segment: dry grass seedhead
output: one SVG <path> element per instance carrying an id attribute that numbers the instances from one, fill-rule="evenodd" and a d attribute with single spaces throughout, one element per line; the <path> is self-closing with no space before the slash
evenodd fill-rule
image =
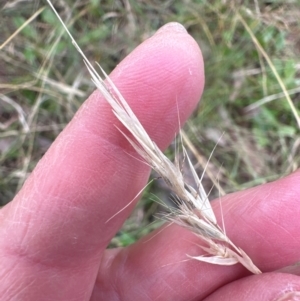
<path id="1" fill-rule="evenodd" d="M 105 79 L 100 76 L 88 60 L 72 36 L 49 0 L 47 0 L 71 38 L 74 45 L 83 58 L 94 83 L 111 106 L 113 111 L 116 116 L 132 135 L 134 140 L 123 133 L 123 134 L 142 158 L 162 177 L 175 196 L 178 207 L 178 209 L 171 209 L 171 213 L 165 218 L 191 231 L 201 239 L 202 243 L 202 249 L 208 254 L 205 256 L 198 256 L 190 257 L 200 261 L 222 265 L 232 265 L 239 262 L 243 265 L 250 271 L 255 274 L 261 273 L 246 253 L 235 245 L 217 223 L 216 218 L 209 201 L 208 197 L 194 168 L 183 146 L 183 150 L 187 158 L 192 175 L 197 186 L 196 190 L 186 182 L 178 164 L 173 164 L 161 151 L 155 143 L 151 139 L 117 88 L 99 65 Z"/>

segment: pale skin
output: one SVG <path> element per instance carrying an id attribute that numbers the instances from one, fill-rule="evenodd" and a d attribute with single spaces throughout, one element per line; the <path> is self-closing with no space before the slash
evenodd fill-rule
<path id="1" fill-rule="evenodd" d="M 187 259 L 186 254 L 200 256 L 199 239 L 189 232 L 172 224 L 159 233 L 154 233 L 129 247 L 112 250 L 105 250 L 108 244 L 132 210 L 135 204 L 130 205 L 107 223 L 108 219 L 129 203 L 147 182 L 150 169 L 127 153 L 135 153 L 114 125 L 121 126 L 112 113 L 110 108 L 99 92 L 95 92 L 88 99 L 68 126 L 58 137 L 13 201 L 1 210 L 0 241 L 0 295 L 2 301 L 15 300 L 81 300 L 187 300 L 289 300 L 285 296 L 296 298 L 300 291 L 300 280 L 298 276 L 286 273 L 271 272 L 300 261 L 300 234 L 299 227 L 300 205 L 300 171 L 296 172 L 275 182 L 225 196 L 222 200 L 222 208 L 227 234 L 236 245 L 242 247 L 264 273 L 260 275 L 250 275 L 240 264 L 229 267 L 212 265 Z M 182 125 L 195 107 L 202 93 L 204 82 L 203 61 L 198 45 L 178 24 L 166 26 L 136 49 L 112 72 L 111 77 L 150 135 L 160 148 L 165 149 L 173 139 L 178 127 L 178 111 Z M 220 221 L 220 200 L 212 203 Z"/>

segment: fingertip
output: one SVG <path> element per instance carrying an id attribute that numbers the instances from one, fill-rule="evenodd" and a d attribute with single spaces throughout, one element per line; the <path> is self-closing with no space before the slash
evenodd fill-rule
<path id="1" fill-rule="evenodd" d="M 141 121 L 152 139 L 162 148 L 165 148 L 171 141 L 181 125 L 183 125 L 198 103 L 202 94 L 204 85 L 204 65 L 201 51 L 195 40 L 190 36 L 182 25 L 174 22 L 163 25 L 154 35 L 139 46 L 118 65 L 116 69 L 112 72 L 111 77 L 130 105 L 137 116 Z M 161 128 L 156 125 L 163 124 Z"/>

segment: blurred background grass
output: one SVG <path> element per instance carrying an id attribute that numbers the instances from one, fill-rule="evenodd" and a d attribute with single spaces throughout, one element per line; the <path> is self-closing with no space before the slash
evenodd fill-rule
<path id="1" fill-rule="evenodd" d="M 184 128 L 183 137 L 197 170 L 201 175 L 214 145 L 218 144 L 208 165 L 204 183 L 208 191 L 212 186 L 211 198 L 271 181 L 290 173 L 299 167 L 300 154 L 300 71 L 300 5 L 295 1 L 283 1 L 170 0 L 166 1 L 152 0 L 84 0 L 80 1 L 61 0 L 52 1 L 90 61 L 98 61 L 108 73 L 135 47 L 150 36 L 162 25 L 171 21 L 181 22 L 200 45 L 205 59 L 206 71 L 206 88 L 200 104 Z M 0 205 L 4 205 L 10 201 L 58 134 L 66 125 L 86 98 L 94 89 L 82 60 L 45 1 L 31 0 L 14 0 L 0 3 L 0 179 Z M 155 181 L 147 188 L 142 200 L 117 236 L 112 241 L 111 246 L 123 246 L 131 243 L 160 224 L 153 222 L 153 215 L 162 209 L 158 202 L 151 200 L 157 198 L 167 201 L 168 193 L 161 181 Z M 172 158 L 174 148 L 173 144 L 167 152 Z"/>

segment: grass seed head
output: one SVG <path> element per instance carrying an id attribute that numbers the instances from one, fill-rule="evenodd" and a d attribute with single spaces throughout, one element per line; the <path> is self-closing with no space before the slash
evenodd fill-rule
<path id="1" fill-rule="evenodd" d="M 171 215 L 166 215 L 166 219 L 170 220 L 179 225 L 191 231 L 201 239 L 202 243 L 201 248 L 207 253 L 207 256 L 196 256 L 190 257 L 200 261 L 222 265 L 232 265 L 239 262 L 243 265 L 250 271 L 255 274 L 261 273 L 247 254 L 233 243 L 217 223 L 216 218 L 205 191 L 199 178 L 188 156 L 186 150 L 182 147 L 188 161 L 190 170 L 197 185 L 197 190 L 184 181 L 184 177 L 177 165 L 175 165 L 168 159 L 151 139 L 142 125 L 118 89 L 100 66 L 100 69 L 103 75 L 103 79 L 88 60 L 68 30 L 68 29 L 54 8 L 50 0 L 47 0 L 49 4 L 61 22 L 76 48 L 82 57 L 95 85 L 111 106 L 115 115 L 128 130 L 132 134 L 133 139 L 122 133 L 137 152 L 145 161 L 149 165 L 162 177 L 168 186 L 175 195 L 178 201 L 178 209 L 171 211 Z"/>

